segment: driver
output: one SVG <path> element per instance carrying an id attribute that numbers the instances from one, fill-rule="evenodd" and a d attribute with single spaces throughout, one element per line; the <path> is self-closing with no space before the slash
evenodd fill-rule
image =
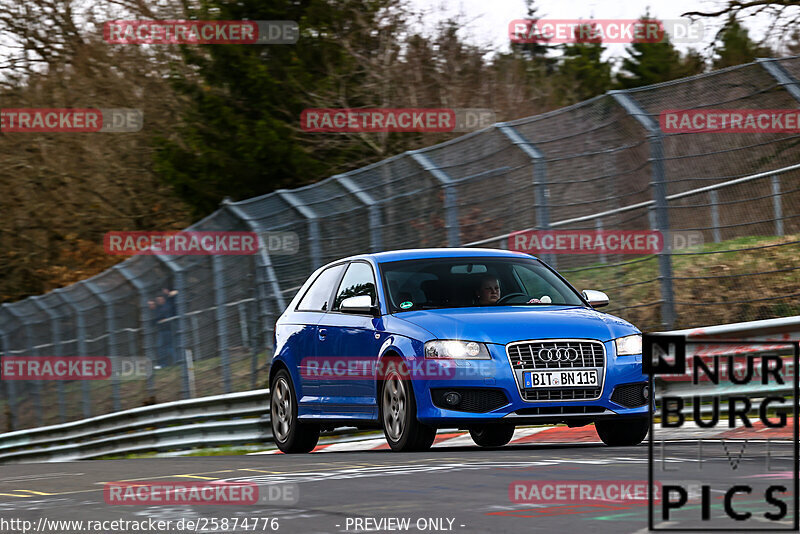
<path id="1" fill-rule="evenodd" d="M 501 297 L 501 293 L 498 279 L 491 275 L 486 275 L 480 279 L 478 289 L 476 290 L 477 304 L 484 306 L 497 304 Z M 534 298 L 532 298 L 526 303 L 550 303 L 550 297 L 543 297 L 542 300 Z"/>
<path id="2" fill-rule="evenodd" d="M 476 291 L 477 303 L 479 305 L 495 305 L 501 296 L 498 278 L 488 275 L 481 278 L 478 288 Z"/>

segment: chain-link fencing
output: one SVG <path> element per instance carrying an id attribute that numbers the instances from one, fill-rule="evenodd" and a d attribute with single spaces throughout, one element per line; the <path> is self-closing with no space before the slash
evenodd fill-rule
<path id="1" fill-rule="evenodd" d="M 577 287 L 605 290 L 611 297 L 610 311 L 647 330 L 696 326 L 800 314 L 800 136 L 796 133 L 667 133 L 658 126 L 661 112 L 672 109 L 799 109 L 800 100 L 800 58 L 764 60 L 682 80 L 626 91 L 615 91 L 567 108 L 494 126 L 426 149 L 414 151 L 299 189 L 285 190 L 238 202 L 225 201 L 219 210 L 189 229 L 215 231 L 292 232 L 300 239 L 296 254 L 274 254 L 264 246 L 253 256 L 135 256 L 88 280 L 43 295 L 0 307 L 0 351 L 3 355 L 145 357 L 157 367 L 146 380 L 50 381 L 0 380 L 0 431 L 54 424 L 152 403 L 265 387 L 276 320 L 308 275 L 318 266 L 349 255 L 401 248 L 475 246 L 507 249 L 510 234 L 522 230 L 659 230 L 666 235 L 680 231 L 701 233 L 705 245 L 681 251 L 669 245 L 656 254 L 634 256 L 608 253 L 548 255 L 544 257 Z"/>

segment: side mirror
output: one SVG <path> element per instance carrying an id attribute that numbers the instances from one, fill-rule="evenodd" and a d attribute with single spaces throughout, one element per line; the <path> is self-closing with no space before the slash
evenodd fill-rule
<path id="1" fill-rule="evenodd" d="M 583 290 L 582 294 L 585 300 L 593 307 L 601 307 L 609 305 L 609 297 L 604 293 L 600 291 L 592 290 Z"/>
<path id="2" fill-rule="evenodd" d="M 341 302 L 339 310 L 344 313 L 364 314 L 379 315 L 379 308 L 373 304 L 370 295 L 361 295 L 346 298 Z"/>

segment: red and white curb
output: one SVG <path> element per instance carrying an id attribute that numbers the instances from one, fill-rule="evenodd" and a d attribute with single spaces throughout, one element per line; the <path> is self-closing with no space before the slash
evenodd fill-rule
<path id="1" fill-rule="evenodd" d="M 793 439 L 793 428 L 789 419 L 786 426 L 781 428 L 766 427 L 759 421 L 755 421 L 752 428 L 739 427 L 734 429 L 702 428 L 687 424 L 679 428 L 671 428 L 663 429 L 656 427 L 655 440 L 736 439 Z M 519 445 L 537 443 L 602 443 L 593 425 L 583 427 L 571 428 L 564 426 L 518 427 L 508 445 Z M 368 436 L 361 438 L 340 438 L 336 441 L 317 445 L 311 453 L 367 451 L 378 450 L 390 450 L 389 446 L 381 433 L 380 437 Z M 437 435 L 432 448 L 477 447 L 467 431 L 445 431 Z M 250 455 L 283 454 L 277 449 L 250 453 Z"/>

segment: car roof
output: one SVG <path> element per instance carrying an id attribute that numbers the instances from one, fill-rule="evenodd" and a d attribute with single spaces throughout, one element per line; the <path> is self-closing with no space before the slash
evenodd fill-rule
<path id="1" fill-rule="evenodd" d="M 370 259 L 378 263 L 382 263 L 406 260 L 440 258 L 477 257 L 520 258 L 530 259 L 531 255 L 523 253 L 498 249 L 480 248 L 423 248 L 419 249 L 412 249 L 388 251 L 370 254 L 365 254 L 344 258 L 344 260 L 366 259 Z"/>

